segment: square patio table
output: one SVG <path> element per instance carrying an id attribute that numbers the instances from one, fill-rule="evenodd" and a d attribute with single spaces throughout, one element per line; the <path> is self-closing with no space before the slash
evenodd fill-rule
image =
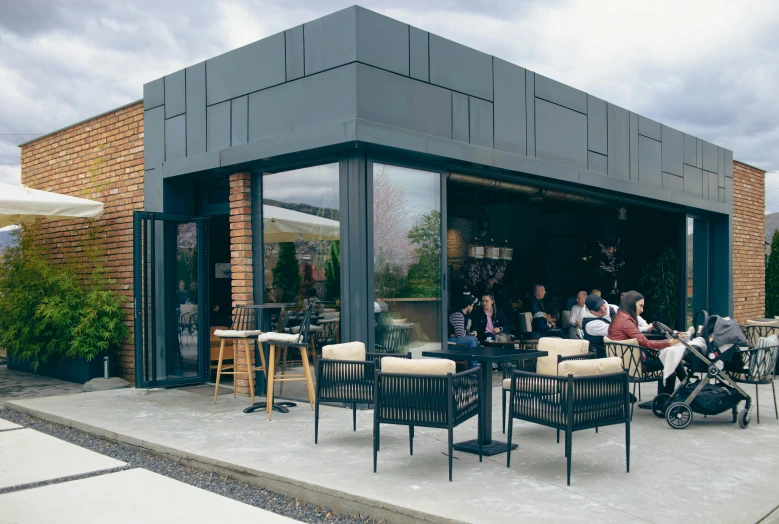
<path id="1" fill-rule="evenodd" d="M 423 351 L 422 355 L 426 357 L 442 358 L 463 361 L 476 361 L 480 364 L 481 372 L 481 380 L 480 403 L 482 410 L 483 421 L 482 426 L 483 455 L 490 456 L 508 451 L 508 443 L 492 439 L 492 363 L 503 362 L 516 362 L 529 359 L 535 359 L 547 356 L 547 351 L 527 350 L 517 350 L 513 348 L 495 347 L 483 347 L 471 348 L 450 346 L 444 350 Z M 479 453 L 478 438 L 454 444 L 454 449 L 475 454 Z M 516 449 L 517 445 L 513 444 L 511 449 Z"/>

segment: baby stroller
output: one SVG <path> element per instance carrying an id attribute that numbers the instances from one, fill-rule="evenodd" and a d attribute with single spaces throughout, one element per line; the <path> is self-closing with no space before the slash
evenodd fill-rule
<path id="1" fill-rule="evenodd" d="M 666 420 L 672 429 L 684 429 L 693 421 L 693 412 L 705 415 L 716 415 L 731 410 L 733 414 L 733 422 L 738 421 L 739 427 L 743 429 L 748 426 L 751 414 L 751 397 L 736 384 L 727 372 L 742 372 L 744 365 L 743 355 L 739 348 L 748 344 L 743 332 L 735 321 L 724 319 L 716 315 L 709 316 L 707 312 L 703 311 L 696 314 L 696 323 L 702 314 L 704 320 L 699 334 L 706 342 L 706 354 L 699 348 L 682 339 L 670 328 L 658 322 L 654 323 L 655 328 L 665 333 L 666 337 L 684 345 L 687 350 L 683 363 L 687 371 L 687 377 L 683 380 L 672 394 L 658 394 L 653 401 L 652 408 L 655 415 Z M 738 403 L 746 401 L 744 409 L 737 413 Z M 694 374 L 705 374 L 700 380 Z"/>

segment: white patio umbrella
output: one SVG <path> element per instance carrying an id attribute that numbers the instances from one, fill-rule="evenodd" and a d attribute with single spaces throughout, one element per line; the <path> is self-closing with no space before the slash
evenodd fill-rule
<path id="1" fill-rule="evenodd" d="M 16 224 L 31 222 L 40 216 L 52 219 L 75 218 L 95 218 L 100 217 L 103 211 L 103 203 L 86 199 L 39 190 L 29 188 L 23 185 L 0 183 L 0 227 Z"/>
<path id="2" fill-rule="evenodd" d="M 289 242 L 294 242 L 301 238 L 305 241 L 322 240 L 338 240 L 340 236 L 340 223 L 334 220 L 275 206 L 263 205 L 264 243 Z"/>

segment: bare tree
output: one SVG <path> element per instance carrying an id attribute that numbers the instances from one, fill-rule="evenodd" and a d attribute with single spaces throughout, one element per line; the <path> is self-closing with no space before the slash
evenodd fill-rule
<path id="1" fill-rule="evenodd" d="M 405 188 L 392 177 L 391 166 L 381 164 L 374 172 L 374 207 L 373 211 L 374 225 L 374 255 L 377 260 L 387 261 L 394 266 L 407 267 L 414 259 L 414 250 L 408 238 L 407 196 Z"/>

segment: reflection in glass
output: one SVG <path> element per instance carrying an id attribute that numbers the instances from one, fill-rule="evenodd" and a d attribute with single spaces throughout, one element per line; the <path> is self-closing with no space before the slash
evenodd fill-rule
<path id="1" fill-rule="evenodd" d="M 265 302 L 293 302 L 303 306 L 313 302 L 314 321 L 322 324 L 323 329 L 314 331 L 319 346 L 340 340 L 340 235 L 339 168 L 337 163 L 265 175 L 262 182 Z"/>
<path id="2" fill-rule="evenodd" d="M 687 217 L 686 238 L 687 263 L 686 270 L 686 292 L 685 296 L 686 312 L 686 326 L 691 326 L 693 322 L 693 297 L 694 283 L 693 279 L 694 273 L 694 219 L 691 217 Z"/>
<path id="3" fill-rule="evenodd" d="M 198 372 L 198 269 L 197 246 L 197 224 L 193 222 L 175 224 L 176 230 L 175 284 L 176 290 L 174 302 L 178 344 L 171 344 L 176 349 L 175 354 L 166 354 L 166 369 L 168 375 L 181 376 L 196 376 Z"/>
<path id="4" fill-rule="evenodd" d="M 374 164 L 373 172 L 374 272 L 374 311 L 376 320 L 375 337 L 377 351 L 392 352 L 406 352 L 413 348 L 440 348 L 441 338 L 440 302 L 441 298 L 441 225 L 440 174 L 381 164 Z"/>

